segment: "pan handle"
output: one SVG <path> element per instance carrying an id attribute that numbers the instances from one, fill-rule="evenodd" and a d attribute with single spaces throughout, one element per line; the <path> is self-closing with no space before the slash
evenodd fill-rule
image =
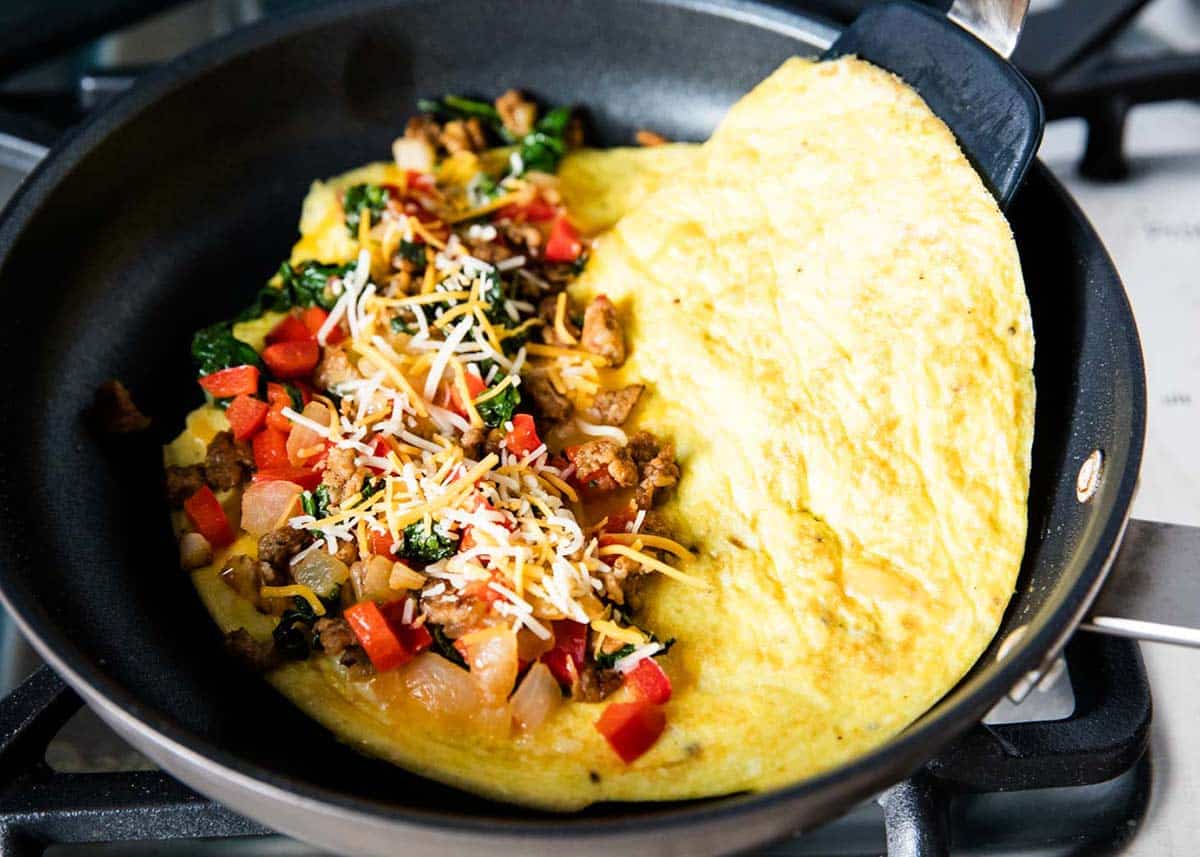
<path id="1" fill-rule="evenodd" d="M 1015 48 L 1028 10 L 1029 0 L 954 0 L 947 12 L 947 17 L 990 47 L 1001 56 L 1007 59 L 1011 56 Z"/>
<path id="2" fill-rule="evenodd" d="M 1087 630 L 1123 637 L 1200 647 L 1200 527 L 1135 520 L 1130 520 L 1123 541 L 1103 587 L 1080 627 Z"/>

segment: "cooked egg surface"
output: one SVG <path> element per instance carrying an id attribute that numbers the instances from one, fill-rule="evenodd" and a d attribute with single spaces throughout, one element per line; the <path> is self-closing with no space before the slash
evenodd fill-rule
<path id="1" fill-rule="evenodd" d="M 686 570 L 708 583 L 703 591 L 660 578 L 649 585 L 641 620 L 662 637 L 679 640 L 664 662 L 675 684 L 666 733 L 648 753 L 627 767 L 614 755 L 593 725 L 604 705 L 563 705 L 535 734 L 514 739 L 489 724 L 449 723 L 429 715 L 387 676 L 355 683 L 326 658 L 288 665 L 267 676 L 278 689 L 349 745 L 439 780 L 504 800 L 563 811 L 601 800 L 670 800 L 780 787 L 853 759 L 897 734 L 955 684 L 993 637 L 1014 587 L 1024 543 L 1034 399 L 1031 320 L 1015 245 L 1003 215 L 941 121 L 898 79 L 855 58 L 819 63 L 791 59 L 735 106 L 706 145 L 575 154 L 562 167 L 563 194 L 587 231 L 605 229 L 575 290 L 581 298 L 604 292 L 618 304 L 632 349 L 623 373 L 652 387 L 638 424 L 677 441 L 683 477 L 665 509 L 676 535 L 700 555 Z M 315 185 L 306 202 L 295 259 L 346 260 L 335 188 L 358 181 L 387 181 L 385 164 Z M 223 630 L 244 627 L 264 639 L 274 624 L 218 581 L 219 561 L 193 574 L 199 593 Z M 213 408 L 201 408 L 165 454 L 170 465 L 196 462 L 225 417 Z M 245 536 L 231 550 L 255 553 Z"/>

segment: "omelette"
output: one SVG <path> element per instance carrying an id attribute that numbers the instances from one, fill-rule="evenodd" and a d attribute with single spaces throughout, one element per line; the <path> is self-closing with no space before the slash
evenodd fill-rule
<path id="1" fill-rule="evenodd" d="M 673 800 L 777 788 L 845 763 L 894 737 L 958 682 L 993 638 L 1016 583 L 1025 538 L 1034 402 L 1032 325 L 1016 247 L 1004 216 L 944 125 L 903 81 L 854 57 L 824 63 L 792 58 L 733 106 L 707 143 L 604 150 L 581 148 L 567 109 L 544 113 L 512 91 L 490 104 L 446 96 L 410 123 L 391 160 L 312 185 L 291 256 L 241 319 L 202 330 L 192 344 L 207 399 L 164 453 L 183 565 L 235 654 L 350 747 L 490 798 L 565 812 L 599 801 Z"/>

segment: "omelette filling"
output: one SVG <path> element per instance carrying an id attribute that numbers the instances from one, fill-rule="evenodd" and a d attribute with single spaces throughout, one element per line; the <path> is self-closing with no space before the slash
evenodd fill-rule
<path id="1" fill-rule="evenodd" d="M 515 733 L 532 732 L 567 699 L 598 702 L 624 686 L 629 691 L 605 709 L 596 726 L 626 763 L 647 751 L 662 731 L 672 682 L 654 659 L 673 644 L 637 624 L 638 583 L 652 573 L 695 583 L 680 567 L 691 555 L 667 534 L 654 507 L 681 477 L 671 440 L 621 428 L 647 393 L 642 384 L 614 386 L 605 378 L 626 359 L 626 342 L 614 305 L 603 294 L 576 306 L 564 291 L 588 260 L 588 243 L 574 227 L 553 175 L 566 151 L 582 142 L 570 108 L 539 114 L 537 106 L 512 90 L 490 104 L 453 97 L 424 103 L 392 148 L 398 183 L 360 183 L 339 189 L 339 240 L 350 243 L 348 262 L 294 258 L 284 264 L 239 318 L 198 331 L 191 347 L 210 408 L 222 409 L 229 428 L 211 438 L 203 464 L 167 468 L 168 497 L 177 508 L 182 565 L 189 570 L 215 564 L 225 584 L 277 622 L 269 642 L 238 628 L 227 635 L 231 651 L 260 671 L 311 658 L 331 658 L 355 680 L 406 669 L 405 687 L 428 709 L 454 714 L 464 704 L 496 709 Z M 257 326 L 266 332 L 258 344 L 234 334 Z"/>

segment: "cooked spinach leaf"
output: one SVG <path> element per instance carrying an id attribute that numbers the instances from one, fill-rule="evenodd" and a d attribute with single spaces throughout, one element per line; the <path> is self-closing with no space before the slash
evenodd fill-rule
<path id="1" fill-rule="evenodd" d="M 351 235 L 358 234 L 361 219 L 365 212 L 368 219 L 368 227 L 374 224 L 388 203 L 388 190 L 382 186 L 371 184 L 357 184 L 346 189 L 343 199 L 343 204 L 346 226 Z"/>
<path id="2" fill-rule="evenodd" d="M 511 419 L 516 407 L 520 404 L 521 398 L 519 391 L 516 387 L 509 385 L 500 393 L 476 405 L 476 409 L 480 417 L 489 428 L 498 428 Z"/>
<path id="3" fill-rule="evenodd" d="M 312 491 L 304 491 L 301 496 L 301 502 L 304 513 L 319 520 L 328 516 L 331 500 L 328 486 L 322 483 Z"/>
<path id="4" fill-rule="evenodd" d="M 440 625 L 426 623 L 426 627 L 433 638 L 434 649 L 445 658 L 461 668 L 470 670 L 462 656 L 454 646 L 452 641 L 448 638 Z"/>
<path id="5" fill-rule="evenodd" d="M 202 329 L 194 334 L 191 345 L 191 354 L 201 376 L 234 366 L 251 365 L 261 368 L 263 364 L 258 354 L 252 346 L 234 337 L 231 322 L 220 322 Z"/>
<path id="6" fill-rule="evenodd" d="M 308 260 L 299 263 L 294 267 L 288 262 L 282 263 L 278 272 L 284 288 L 290 294 L 293 305 L 305 307 L 316 305 L 328 310 L 333 308 L 337 298 L 328 292 L 327 287 L 331 277 L 342 277 L 355 268 L 355 263 L 341 264 L 326 264 Z"/>
<path id="7" fill-rule="evenodd" d="M 313 647 L 312 626 L 317 617 L 310 604 L 303 598 L 296 596 L 293 600 L 294 606 L 284 611 L 279 622 L 273 631 L 273 637 L 276 648 L 284 657 L 295 660 L 302 660 L 308 657 Z"/>
<path id="8" fill-rule="evenodd" d="M 445 531 L 439 523 L 427 528 L 423 521 L 416 521 L 403 529 L 403 544 L 398 553 L 403 558 L 427 564 L 451 557 L 457 550 L 457 540 Z"/>
<path id="9" fill-rule="evenodd" d="M 598 668 L 605 669 L 611 669 L 615 666 L 616 661 L 634 652 L 637 648 L 632 644 L 627 644 L 615 651 L 610 653 L 602 653 L 595 656 L 595 663 Z"/>

